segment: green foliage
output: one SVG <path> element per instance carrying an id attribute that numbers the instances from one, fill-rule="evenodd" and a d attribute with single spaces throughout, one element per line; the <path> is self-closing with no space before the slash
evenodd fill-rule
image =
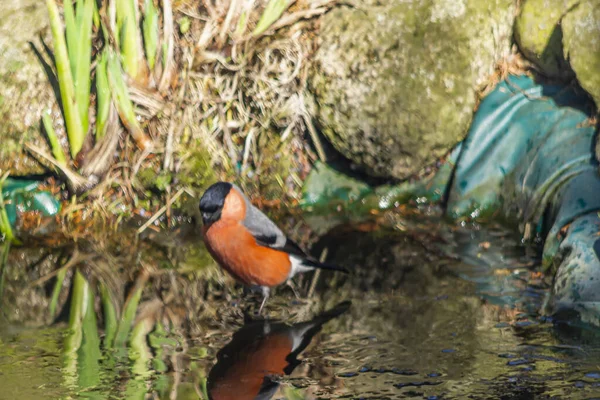
<path id="1" fill-rule="evenodd" d="M 100 367 L 99 362 L 101 355 L 94 303 L 94 294 L 87 280 L 80 271 L 76 270 L 74 275 L 69 324 L 69 332 L 65 339 L 65 377 L 68 383 L 83 388 L 92 387 L 98 384 L 100 380 Z"/>
<path id="2" fill-rule="evenodd" d="M 143 31 L 145 49 L 146 55 L 150 69 L 154 69 L 157 54 L 159 37 L 159 28 L 158 21 L 159 17 L 158 10 L 155 5 L 153 0 L 145 0 L 145 13 L 142 25 Z"/>
<path id="3" fill-rule="evenodd" d="M 108 61 L 108 50 L 104 50 L 98 60 L 96 68 L 96 81 L 97 103 L 96 132 L 96 138 L 101 139 L 106 134 L 106 125 L 108 120 L 111 102 L 111 95 L 108 77 L 107 65 Z"/>
<path id="4" fill-rule="evenodd" d="M 144 58 L 140 35 L 137 24 L 138 20 L 137 15 L 138 12 L 136 0 L 118 0 L 116 3 L 116 12 L 118 36 L 120 45 L 120 52 L 123 59 L 124 69 L 130 77 L 137 80 L 143 72 Z"/>
<path id="5" fill-rule="evenodd" d="M 111 295 L 109 290 L 105 285 L 101 283 L 100 286 L 100 292 L 103 306 L 104 326 L 105 335 L 104 340 L 104 348 L 111 348 L 116 334 L 118 324 L 117 321 L 117 315 L 115 306 Z"/>
<path id="6" fill-rule="evenodd" d="M 94 0 L 77 0 L 76 21 L 76 42 L 72 44 L 68 42 L 68 50 L 74 81 L 76 102 L 79 112 L 84 138 L 88 131 L 89 118 L 88 114 L 90 101 L 91 68 L 92 28 L 92 21 L 94 4 Z M 69 3 L 70 0 L 65 2 Z"/>
<path id="7" fill-rule="evenodd" d="M 63 151 L 62 147 L 56 134 L 53 127 L 52 122 L 48 113 L 44 113 L 42 117 L 42 122 L 48 138 L 51 148 L 53 154 L 56 160 L 61 164 L 66 164 L 66 158 Z"/>
<path id="8" fill-rule="evenodd" d="M 3 190 L 4 184 L 9 174 L 5 174 L 0 180 L 0 234 L 2 234 L 7 242 L 15 241 L 15 239 L 10 222 L 8 216 L 4 202 Z"/>
<path id="9" fill-rule="evenodd" d="M 285 386 L 284 390 L 283 391 L 287 400 L 302 400 L 306 399 L 306 397 L 304 391 L 295 387 L 291 386 Z"/>
<path id="10" fill-rule="evenodd" d="M 140 141 L 144 134 L 136 116 L 133 104 L 129 95 L 128 89 L 124 79 L 118 56 L 112 51 L 108 49 L 108 80 L 111 93 L 119 114 L 122 121 L 136 141 Z"/>
<path id="11" fill-rule="evenodd" d="M 76 65 L 72 65 L 65 39 L 64 30 L 57 5 L 55 0 L 47 0 L 47 3 L 54 46 L 54 55 L 56 68 L 65 120 L 72 158 L 75 158 L 81 149 L 85 138 L 86 131 L 81 119 L 80 108 L 78 105 L 75 84 L 72 68 L 79 70 Z M 75 24 L 73 19 L 66 19 L 70 26 L 67 30 L 67 32 L 75 30 Z M 77 90 L 77 94 L 81 96 L 81 90 Z M 78 38 L 70 38 L 74 41 Z M 89 80 L 89 72 L 87 78 Z"/>
<path id="12" fill-rule="evenodd" d="M 43 115 L 42 122 L 50 142 L 53 158 L 30 144 L 30 149 L 55 166 L 68 178 L 70 188 L 76 192 L 88 190 L 98 183 L 97 177 L 104 175 L 112 163 L 117 142 L 119 120 L 111 107 L 114 105 L 123 123 L 141 149 L 148 149 L 153 144 L 143 131 L 130 96 L 125 73 L 143 87 L 149 82 L 148 65 L 144 53 L 145 43 L 150 65 L 154 66 L 158 50 L 159 24 L 159 11 L 152 0 L 146 0 L 142 26 L 138 26 L 140 11 L 136 0 L 108 0 L 100 3 L 103 9 L 99 10 L 95 0 L 69 0 L 63 2 L 64 16 L 64 26 L 56 0 L 47 0 L 54 50 L 53 59 L 60 91 L 60 99 L 73 164 L 80 166 L 83 177 L 71 170 L 64 155 L 49 115 Z M 92 65 L 95 65 L 95 95 L 96 101 L 95 126 L 90 126 L 90 106 L 92 98 Z M 95 132 L 95 144 L 88 148 L 85 157 L 78 157 L 86 139 L 89 129 Z M 102 43 L 100 50 L 93 52 L 94 26 L 101 35 Z M 100 18 L 100 14 L 109 16 L 110 21 Z M 114 30 L 109 28 L 113 23 L 117 24 Z M 108 133 L 110 138 L 103 140 Z"/>
<path id="13" fill-rule="evenodd" d="M 115 336 L 114 347 L 125 347 L 128 341 L 130 331 L 131 331 L 143 289 L 143 284 L 138 284 L 134 289 L 133 293 L 129 297 L 125 304 L 123 312 L 119 321 L 117 330 Z"/>
<path id="14" fill-rule="evenodd" d="M 187 17 L 183 17 L 178 21 L 179 27 L 179 29 L 182 34 L 184 34 L 188 32 L 190 28 L 191 24 L 191 22 L 189 18 Z"/>
<path id="15" fill-rule="evenodd" d="M 50 316 L 53 319 L 56 315 L 56 311 L 58 303 L 59 296 L 64 283 L 65 277 L 66 277 L 67 269 L 60 269 L 56 277 L 56 281 L 52 293 L 49 306 Z"/>
<path id="16" fill-rule="evenodd" d="M 288 8 L 291 3 L 291 0 L 270 0 L 266 7 L 257 24 L 253 32 L 253 36 L 257 36 L 263 33 L 276 21 L 280 18 L 284 11 Z"/>

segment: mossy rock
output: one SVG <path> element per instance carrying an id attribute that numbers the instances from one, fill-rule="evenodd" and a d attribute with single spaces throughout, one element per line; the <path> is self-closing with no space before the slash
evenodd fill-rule
<path id="1" fill-rule="evenodd" d="M 563 36 L 561 21 L 563 17 L 578 1 L 574 0 L 526 0 L 521 5 L 519 14 L 515 22 L 515 39 L 524 55 L 539 68 L 540 72 L 549 77 L 569 79 L 573 77 L 573 72 L 563 52 Z"/>
<path id="2" fill-rule="evenodd" d="M 562 26 L 564 36 L 563 41 L 564 50 L 567 57 L 581 87 L 591 95 L 595 102 L 597 107 L 600 107 L 600 2 L 596 0 L 580 1 L 579 4 L 567 13 L 563 19 Z"/>
<path id="3" fill-rule="evenodd" d="M 39 34 L 48 38 L 48 17 L 45 2 L 37 0 L 17 0 L 4 3 L 0 11 L 0 119 L 2 123 L 0 127 L 0 170 L 4 171 L 9 170 L 12 176 L 39 174 L 44 171 L 41 165 L 24 151 L 24 143 L 33 142 L 42 147 L 46 146 L 40 131 L 40 119 L 43 112 L 51 107 L 55 102 L 53 91 L 42 66 L 31 47 L 30 42 L 37 42 L 37 47 L 41 47 L 36 39 Z"/>
<path id="4" fill-rule="evenodd" d="M 336 149 L 371 175 L 404 179 L 413 175 L 445 154 L 463 138 L 470 123 L 476 100 L 476 87 L 490 76 L 496 62 L 509 53 L 515 4 L 512 0 L 439 0 L 412 2 L 400 2 L 389 0 L 365 0 L 352 7 L 339 7 L 323 17 L 318 51 L 310 82 L 317 106 L 315 112 L 322 131 Z"/>

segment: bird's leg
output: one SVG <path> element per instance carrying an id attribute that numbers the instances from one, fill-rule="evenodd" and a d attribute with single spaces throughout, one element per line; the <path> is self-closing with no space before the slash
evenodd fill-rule
<path id="1" fill-rule="evenodd" d="M 291 278 L 286 281 L 286 284 L 290 287 L 294 294 L 297 300 L 301 300 L 301 298 L 298 293 L 295 285 Z"/>
<path id="2" fill-rule="evenodd" d="M 263 300 L 259 309 L 258 314 L 260 315 L 262 312 L 263 308 L 265 305 L 269 297 L 270 293 L 270 288 L 266 287 L 262 287 Z"/>

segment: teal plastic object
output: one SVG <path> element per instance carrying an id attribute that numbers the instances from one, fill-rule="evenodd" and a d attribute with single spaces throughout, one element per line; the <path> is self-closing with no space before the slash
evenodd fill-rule
<path id="1" fill-rule="evenodd" d="M 50 192 L 38 190 L 41 182 L 32 180 L 17 180 L 9 178 L 4 183 L 2 187 L 2 193 L 9 222 L 14 229 L 17 218 L 19 212 L 34 211 L 39 211 L 43 215 L 47 217 L 57 215 L 60 210 L 60 203 Z"/>
<path id="2" fill-rule="evenodd" d="M 564 225 L 578 216 L 600 208 L 600 196 L 589 198 L 587 189 L 580 195 L 567 195 L 563 192 L 574 177 L 586 173 L 596 177 L 597 165 L 592 151 L 594 142 L 595 129 L 589 122 L 589 99 L 569 87 L 537 85 L 527 76 L 511 76 L 501 83 L 482 102 L 474 118 L 456 168 L 447 206 L 449 216 L 458 217 L 502 209 L 504 216 L 524 223 L 534 223 L 540 233 L 545 234 L 560 214 L 559 225 Z M 600 181 L 592 177 L 588 183 L 595 187 Z M 549 209 L 552 215 L 544 215 Z"/>
<path id="3" fill-rule="evenodd" d="M 321 162 L 317 162 L 306 179 L 303 188 L 303 197 L 301 205 L 307 210 L 327 212 L 340 207 L 348 214 L 360 215 L 371 210 L 386 210 L 415 199 L 418 203 L 436 203 L 442 200 L 457 159 L 461 151 L 460 143 L 452 152 L 436 173 L 415 181 L 407 181 L 400 184 L 373 187 L 359 180 L 346 175 Z"/>
<path id="4" fill-rule="evenodd" d="M 538 85 L 525 76 L 511 76 L 483 100 L 476 114 L 459 158 L 450 190 L 447 212 L 451 217 L 475 216 L 500 210 L 503 217 L 519 222 L 527 237 L 536 233 L 545 238 L 543 263 L 555 276 L 554 285 L 544 310 L 550 314 L 560 314 L 564 311 L 577 311 L 582 320 L 600 325 L 600 219 L 597 212 L 600 208 L 600 178 L 594 153 L 596 129 L 590 122 L 590 100 L 571 87 Z M 566 227 L 566 235 L 560 233 Z"/>
<path id="5" fill-rule="evenodd" d="M 358 200 L 367 194 L 372 192 L 372 188 L 364 182 L 346 175 L 321 162 L 316 162 L 304 183 L 303 188 L 303 195 L 301 205 L 307 208 L 327 208 L 333 206 L 333 203 L 342 203 L 347 204 Z"/>
<path id="6" fill-rule="evenodd" d="M 600 227 L 600 219 L 596 213 L 591 213 L 576 219 L 569 225 L 565 237 L 560 243 L 558 250 L 555 254 L 553 260 L 556 270 L 552 292 L 548 299 L 544 311 L 548 314 L 567 314 L 572 311 L 576 312 L 580 320 L 600 327 L 600 238 L 598 234 Z"/>

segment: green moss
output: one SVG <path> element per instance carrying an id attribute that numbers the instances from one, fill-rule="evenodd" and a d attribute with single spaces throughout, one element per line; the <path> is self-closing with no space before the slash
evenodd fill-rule
<path id="1" fill-rule="evenodd" d="M 200 141 L 196 141 L 190 145 L 186 151 L 181 156 L 184 160 L 179 171 L 176 176 L 177 181 L 183 186 L 202 189 L 217 181 L 217 177 L 211 163 L 211 155 L 204 147 Z"/>
<path id="2" fill-rule="evenodd" d="M 564 17 L 562 26 L 564 33 L 564 37 L 563 41 L 565 52 L 575 73 L 581 87 L 589 93 L 593 98 L 597 107 L 600 105 L 600 26 L 598 22 L 600 19 L 600 3 L 597 1 L 590 0 L 582 2 Z"/>
<path id="3" fill-rule="evenodd" d="M 578 1 L 574 0 L 527 0 L 521 4 L 520 12 L 515 22 L 515 38 L 521 50 L 529 60 L 536 64 L 544 74 L 553 77 L 560 77 L 567 78 L 572 77 L 573 74 L 563 52 L 563 46 L 562 42 L 563 36 L 560 23 L 563 16 Z"/>

